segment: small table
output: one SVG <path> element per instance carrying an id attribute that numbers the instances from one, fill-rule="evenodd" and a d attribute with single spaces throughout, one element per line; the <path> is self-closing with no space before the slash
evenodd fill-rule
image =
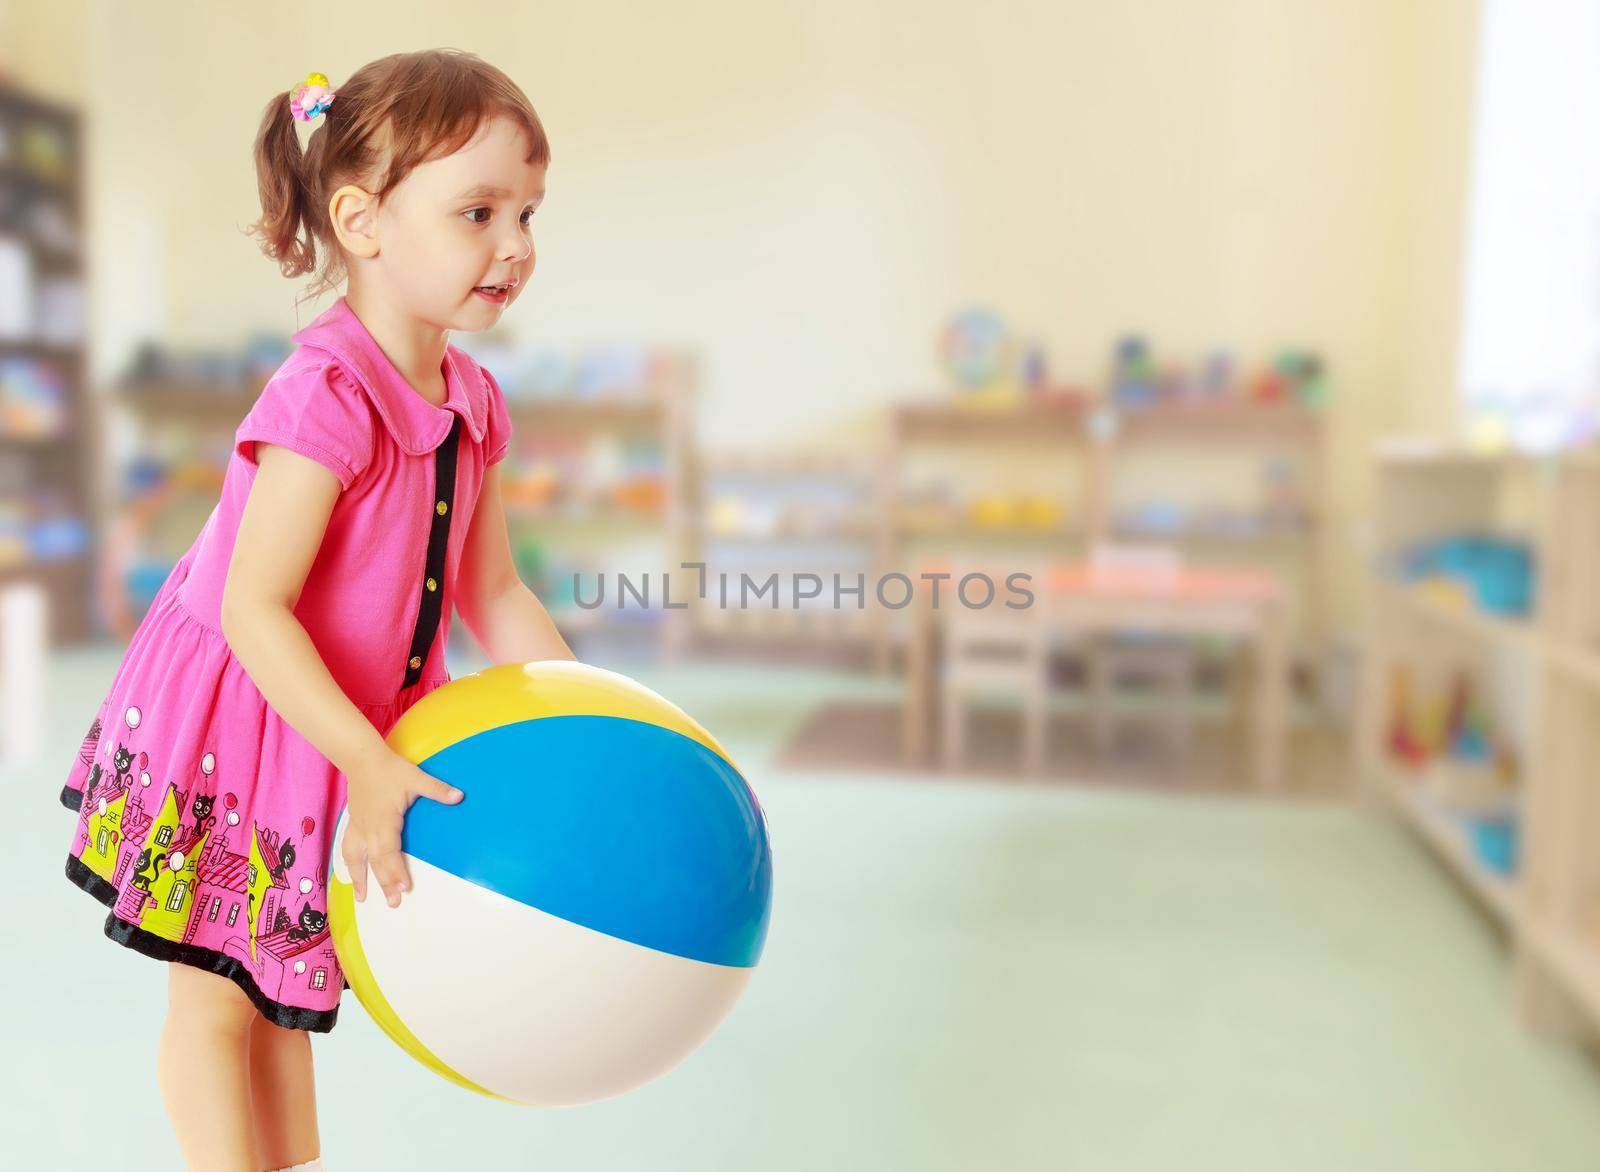
<path id="1" fill-rule="evenodd" d="M 1285 756 L 1288 674 L 1284 593 L 1280 581 L 1268 572 L 1245 568 L 1182 568 L 1170 571 L 1105 570 L 1078 563 L 1051 563 L 1027 585 L 1042 601 L 1040 637 L 1053 640 L 1062 635 L 1133 630 L 1180 634 L 1217 634 L 1245 639 L 1255 647 L 1251 750 L 1254 782 L 1259 790 L 1277 789 L 1282 785 Z M 932 606 L 934 583 L 921 574 L 950 572 L 950 563 L 940 560 L 922 565 L 911 610 L 911 630 L 907 661 L 907 701 L 902 733 L 902 756 L 908 764 L 925 765 L 931 761 L 942 642 L 938 627 L 951 606 L 958 606 L 954 580 L 940 581 L 939 607 Z M 990 572 L 963 562 L 963 572 L 986 572 L 999 591 L 1017 567 L 996 567 Z"/>

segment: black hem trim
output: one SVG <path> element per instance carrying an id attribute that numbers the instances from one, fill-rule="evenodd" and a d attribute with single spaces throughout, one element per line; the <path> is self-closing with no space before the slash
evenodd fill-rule
<path id="1" fill-rule="evenodd" d="M 246 967 L 235 958 L 198 945 L 172 941 L 148 932 L 119 918 L 113 912 L 107 916 L 104 931 L 106 937 L 127 948 L 158 960 L 180 963 L 227 978 L 239 986 L 266 1020 L 282 1028 L 327 1033 L 334 1027 L 339 1009 L 318 1011 L 282 1004 L 268 997 L 260 990 Z M 92 871 L 78 858 L 68 855 L 65 872 L 67 879 L 108 907 L 114 907 L 118 896 L 117 889 Z"/>
<path id="2" fill-rule="evenodd" d="M 402 689 L 417 683 L 428 660 L 442 618 L 444 585 L 451 519 L 455 506 L 455 487 L 458 451 L 462 418 L 456 414 L 448 437 L 436 451 L 434 484 L 437 500 L 445 503 L 446 513 L 438 514 L 436 505 L 430 507 L 431 520 L 424 572 L 425 577 L 434 579 L 438 589 L 428 591 L 424 582 L 418 584 L 421 600 L 416 624 L 408 653 Z M 410 667 L 413 659 L 420 661 L 416 667 Z"/>
<path id="3" fill-rule="evenodd" d="M 83 797 L 83 792 L 69 785 L 64 785 L 60 795 L 60 800 L 63 806 L 76 812 L 81 812 Z"/>

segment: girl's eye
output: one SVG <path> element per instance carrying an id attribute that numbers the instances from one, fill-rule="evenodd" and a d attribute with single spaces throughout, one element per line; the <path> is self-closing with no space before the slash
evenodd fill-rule
<path id="1" fill-rule="evenodd" d="M 463 213 L 472 223 L 477 224 L 487 223 L 490 213 L 490 209 L 483 207 L 471 209 Z M 482 218 L 477 218 L 479 213 L 482 213 Z"/>
<path id="2" fill-rule="evenodd" d="M 521 219 L 522 223 L 525 225 L 529 222 L 534 214 L 535 210 L 530 208 L 525 210 L 522 214 Z"/>

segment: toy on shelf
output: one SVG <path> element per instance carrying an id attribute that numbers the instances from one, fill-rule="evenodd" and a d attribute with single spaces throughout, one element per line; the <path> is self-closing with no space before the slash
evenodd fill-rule
<path id="1" fill-rule="evenodd" d="M 456 335 L 452 341 L 492 375 L 510 403 L 608 403 L 649 404 L 662 401 L 673 388 L 684 383 L 686 370 L 694 361 L 688 353 L 667 348 L 623 343 L 596 345 L 572 352 L 519 344 L 502 335 Z"/>
<path id="2" fill-rule="evenodd" d="M 1094 401 L 1091 395 L 1084 387 L 1068 384 L 1044 384 L 1030 390 L 1029 402 L 1037 407 L 1052 410 L 1081 410 L 1090 407 Z"/>
<path id="3" fill-rule="evenodd" d="M 1121 339 L 1116 345 L 1110 394 L 1114 404 L 1120 407 L 1135 409 L 1154 405 L 1158 398 L 1158 386 L 1155 369 L 1147 341 L 1143 337 L 1131 335 Z"/>
<path id="4" fill-rule="evenodd" d="M 1427 719 L 1419 721 L 1407 666 L 1396 663 L 1392 680 L 1392 717 L 1388 739 L 1391 756 L 1418 774 L 1418 794 L 1437 815 L 1458 820 L 1471 850 L 1485 868 L 1504 874 L 1513 873 L 1516 863 L 1516 838 L 1519 815 L 1517 754 L 1508 737 L 1494 727 L 1486 704 L 1469 671 L 1457 670 L 1446 687 L 1425 705 Z"/>
<path id="5" fill-rule="evenodd" d="M 1196 398 L 1204 402 L 1227 401 L 1236 395 L 1236 370 L 1232 353 L 1219 348 L 1206 356 L 1196 387 Z"/>
<path id="6" fill-rule="evenodd" d="M 1036 398 L 1046 386 L 1048 381 L 1047 364 L 1042 346 L 1036 342 L 1030 342 L 1025 349 L 1022 364 L 1022 381 L 1031 398 Z"/>
<path id="7" fill-rule="evenodd" d="M 1287 455 L 1272 454 L 1265 459 L 1263 465 L 1264 493 L 1263 516 L 1268 523 L 1284 526 L 1307 525 L 1312 518 L 1301 464 Z"/>
<path id="8" fill-rule="evenodd" d="M 1401 580 L 1443 602 L 1471 607 L 1504 617 L 1527 617 L 1535 588 L 1535 565 L 1532 548 L 1524 541 L 1505 538 L 1467 535 L 1438 538 L 1417 545 L 1401 553 L 1398 566 Z"/>
<path id="9" fill-rule="evenodd" d="M 503 475 L 502 490 L 507 504 L 521 511 L 546 514 L 619 513 L 654 515 L 664 511 L 667 494 L 665 459 L 659 440 L 621 436 L 581 436 L 553 430 L 547 433 L 534 432 L 525 439 L 519 438 Z"/>
<path id="10" fill-rule="evenodd" d="M 940 333 L 939 357 L 957 392 L 957 401 L 965 406 L 985 408 L 1012 408 L 1022 401 L 1022 388 L 1014 368 L 1017 347 L 1001 318 L 988 309 L 968 309 L 954 315 Z"/>
<path id="11" fill-rule="evenodd" d="M 1272 363 L 1261 371 L 1251 383 L 1250 396 L 1255 402 L 1275 404 L 1294 403 L 1314 409 L 1325 405 L 1327 394 L 1322 363 L 1319 357 L 1312 353 L 1293 349 L 1285 349 L 1277 354 Z"/>
<path id="12" fill-rule="evenodd" d="M 191 387 L 199 391 L 229 394 L 263 384 L 292 353 L 292 341 L 276 334 L 258 333 L 249 336 L 242 345 L 228 347 L 179 348 L 155 341 L 145 341 L 137 347 L 121 378 L 122 384 L 135 392 L 142 387 Z"/>
<path id="13" fill-rule="evenodd" d="M 1224 407 L 1236 405 L 1324 407 L 1328 396 L 1322 359 L 1310 352 L 1292 349 L 1281 350 L 1271 362 L 1246 381 L 1242 390 L 1232 354 L 1223 348 L 1210 351 L 1196 372 L 1176 361 L 1156 362 L 1146 338 L 1131 334 L 1119 340 L 1115 350 L 1110 396 L 1111 404 L 1123 410 L 1135 410 L 1163 405 L 1215 406 Z"/>
<path id="14" fill-rule="evenodd" d="M 748 464 L 741 458 L 720 457 L 704 472 L 705 526 L 712 537 L 733 542 L 758 542 L 789 540 L 860 542 L 871 536 L 876 518 L 872 484 L 864 469 L 836 460 L 802 456 Z"/>
<path id="15" fill-rule="evenodd" d="M 60 368 L 54 362 L 23 357 L 0 359 L 0 438 L 35 440 L 53 438 L 62 435 L 67 426 L 66 381 Z"/>
<path id="16" fill-rule="evenodd" d="M 50 485 L 35 485 L 26 489 L 21 499 L 0 499 L 0 566 L 7 567 L 69 560 L 85 553 L 89 549 L 90 534 L 87 524 L 61 489 Z"/>
<path id="17" fill-rule="evenodd" d="M 72 166 L 72 146 L 67 135 L 57 126 L 40 119 L 30 119 L 22 124 L 17 133 L 16 162 L 24 171 L 54 183 L 66 182 L 70 177 Z"/>
<path id="18" fill-rule="evenodd" d="M 1507 770 L 1512 758 L 1509 747 L 1495 744 L 1487 710 L 1475 691 L 1470 674 L 1462 669 L 1457 672 L 1448 690 L 1438 698 L 1426 737 L 1432 764 L 1423 783 L 1435 799 L 1459 811 L 1501 804 L 1510 780 Z"/>
<path id="19" fill-rule="evenodd" d="M 1427 758 L 1426 746 L 1416 731 L 1414 703 L 1410 668 L 1402 664 L 1395 664 L 1392 670 L 1390 689 L 1391 706 L 1387 737 L 1387 743 L 1391 756 L 1404 765 L 1415 768 L 1423 764 Z"/>
<path id="20" fill-rule="evenodd" d="M 1518 870 L 1518 848 L 1520 816 L 1513 808 L 1497 814 L 1472 815 L 1465 819 L 1471 838 L 1473 850 L 1480 863 L 1487 868 L 1503 875 L 1512 875 Z"/>

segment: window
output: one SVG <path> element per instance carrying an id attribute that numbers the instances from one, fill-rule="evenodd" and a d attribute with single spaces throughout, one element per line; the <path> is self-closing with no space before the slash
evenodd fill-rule
<path id="1" fill-rule="evenodd" d="M 315 989 L 323 989 L 325 985 L 326 968 L 317 968 L 313 972 L 311 987 Z"/>
<path id="2" fill-rule="evenodd" d="M 254 888 L 257 878 L 257 868 L 253 863 L 248 865 L 248 885 Z"/>
<path id="3" fill-rule="evenodd" d="M 108 838 L 108 830 L 103 827 L 99 831 L 97 839 L 97 851 L 102 854 L 106 853 Z"/>
<path id="4" fill-rule="evenodd" d="M 240 905 L 238 901 L 234 901 L 232 905 L 226 921 L 226 926 L 233 926 L 236 922 L 237 916 L 239 911 Z"/>
<path id="5" fill-rule="evenodd" d="M 178 881 L 174 885 L 167 903 L 167 910 L 172 911 L 180 910 L 187 892 L 186 882 Z"/>
<path id="6" fill-rule="evenodd" d="M 158 832 L 156 839 L 156 845 L 161 846 L 166 846 L 171 844 L 173 832 L 173 828 L 169 826 L 163 826 Z"/>
<path id="7" fill-rule="evenodd" d="M 1464 416 L 1490 412 L 1503 416 L 1518 447 L 1548 449 L 1579 438 L 1600 399 L 1600 149 L 1593 131 L 1593 111 L 1600 107 L 1600 7 L 1587 0 L 1484 0 L 1481 9 L 1477 104 L 1465 253 L 1465 286 L 1460 342 L 1460 409 Z"/>
<path id="8" fill-rule="evenodd" d="M 208 922 L 214 922 L 217 916 L 220 906 L 221 901 L 220 896 L 214 896 L 211 902 L 207 918 Z"/>

